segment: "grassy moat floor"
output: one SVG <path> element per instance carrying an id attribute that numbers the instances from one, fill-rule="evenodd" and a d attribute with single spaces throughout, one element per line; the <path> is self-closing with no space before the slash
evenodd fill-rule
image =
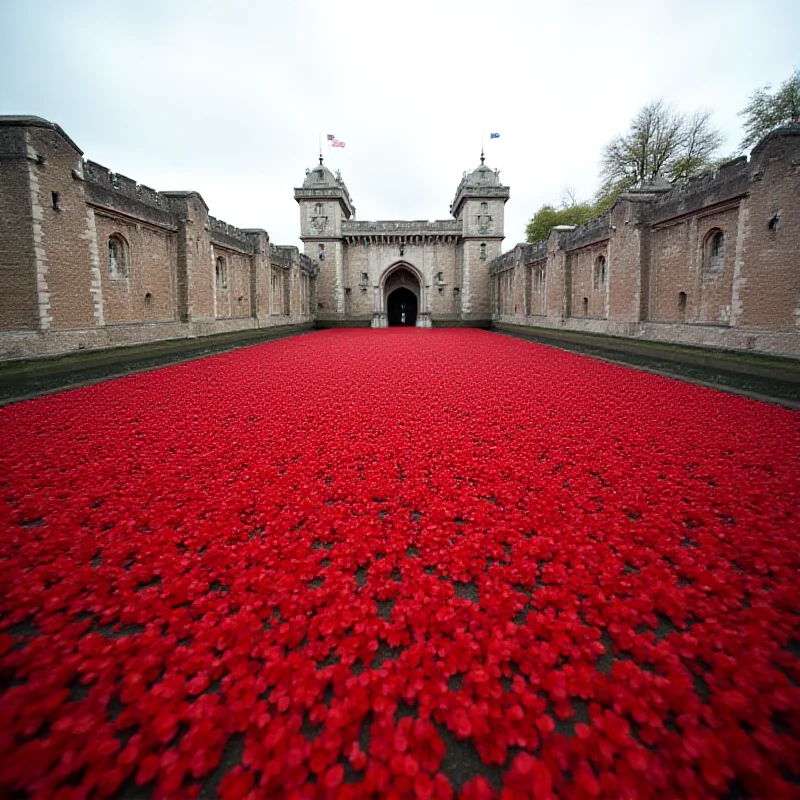
<path id="1" fill-rule="evenodd" d="M 0 408 L 0 794 L 14 796 L 212 797 L 609 798 L 795 798 L 800 790 L 800 416 L 790 410 L 483 330 L 329 330 L 253 346 Z"/>

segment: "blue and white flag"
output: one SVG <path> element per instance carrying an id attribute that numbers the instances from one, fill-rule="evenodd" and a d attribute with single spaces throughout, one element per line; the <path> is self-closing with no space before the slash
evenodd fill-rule
<path id="1" fill-rule="evenodd" d="M 490 133 L 490 139 L 493 139 L 500 138 L 500 133 Z"/>

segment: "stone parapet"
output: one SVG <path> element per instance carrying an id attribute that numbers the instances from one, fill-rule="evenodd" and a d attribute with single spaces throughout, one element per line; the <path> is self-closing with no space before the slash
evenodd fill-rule
<path id="1" fill-rule="evenodd" d="M 51 356 L 170 340 L 188 339 L 226 333 L 290 325 L 304 325 L 314 323 L 311 315 L 273 315 L 262 320 L 246 317 L 193 322 L 138 323 L 122 325 L 108 325 L 98 328 L 55 331 L 17 332 L 0 331 L 0 360 L 9 361 Z"/>
<path id="2" fill-rule="evenodd" d="M 800 337 L 794 331 L 777 331 L 766 329 L 739 329 L 722 326 L 657 323 L 629 323 L 595 319 L 569 318 L 558 320 L 538 315 L 523 317 L 512 315 L 496 315 L 492 321 L 497 324 L 511 326 L 521 329 L 540 329 L 569 331 L 628 339 L 698 347 L 726 351 L 737 351 L 800 359 Z"/>

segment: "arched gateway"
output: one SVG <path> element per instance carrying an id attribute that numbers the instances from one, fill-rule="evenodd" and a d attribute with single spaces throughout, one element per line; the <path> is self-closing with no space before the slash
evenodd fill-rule
<path id="1" fill-rule="evenodd" d="M 398 264 L 388 270 L 385 274 L 382 289 L 384 303 L 383 310 L 385 312 L 388 326 L 416 326 L 421 303 L 422 286 L 419 276 L 411 265 Z"/>
<path id="2" fill-rule="evenodd" d="M 420 274 L 416 267 L 407 262 L 398 262 L 389 267 L 383 274 L 378 287 L 377 298 L 379 305 L 376 316 L 380 327 L 391 326 L 406 326 L 429 327 L 430 321 L 426 309 L 425 287 Z"/>
<path id="3" fill-rule="evenodd" d="M 441 325 L 466 324 L 481 326 L 491 323 L 490 263 L 500 254 L 503 237 L 504 205 L 509 197 L 509 189 L 500 183 L 499 172 L 487 166 L 482 153 L 479 167 L 463 174 L 446 219 L 386 220 L 370 221 L 356 220 L 354 203 L 340 172 L 333 172 L 321 162 L 307 171 L 302 186 L 294 190 L 300 209 L 301 235 L 306 255 L 316 263 L 316 321 L 321 325 L 370 325 L 376 329 L 396 324 L 430 328 L 434 320 Z"/>
<path id="4" fill-rule="evenodd" d="M 387 319 L 389 327 L 400 326 L 415 326 L 417 317 L 417 297 L 412 291 L 404 287 L 399 287 L 390 292 L 387 298 Z"/>

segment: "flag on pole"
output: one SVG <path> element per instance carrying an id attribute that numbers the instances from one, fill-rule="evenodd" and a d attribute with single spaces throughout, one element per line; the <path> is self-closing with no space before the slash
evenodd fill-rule
<path id="1" fill-rule="evenodd" d="M 334 139 L 332 139 L 331 144 L 333 147 L 337 147 L 344 148 L 346 144 L 342 141 Z"/>
<path id="2" fill-rule="evenodd" d="M 327 140 L 330 141 L 334 141 L 335 139 L 335 135 L 331 134 L 327 134 Z"/>
<path id="3" fill-rule="evenodd" d="M 500 138 L 500 133 L 495 133 L 497 132 L 493 133 L 490 133 L 490 139 L 493 139 Z"/>

